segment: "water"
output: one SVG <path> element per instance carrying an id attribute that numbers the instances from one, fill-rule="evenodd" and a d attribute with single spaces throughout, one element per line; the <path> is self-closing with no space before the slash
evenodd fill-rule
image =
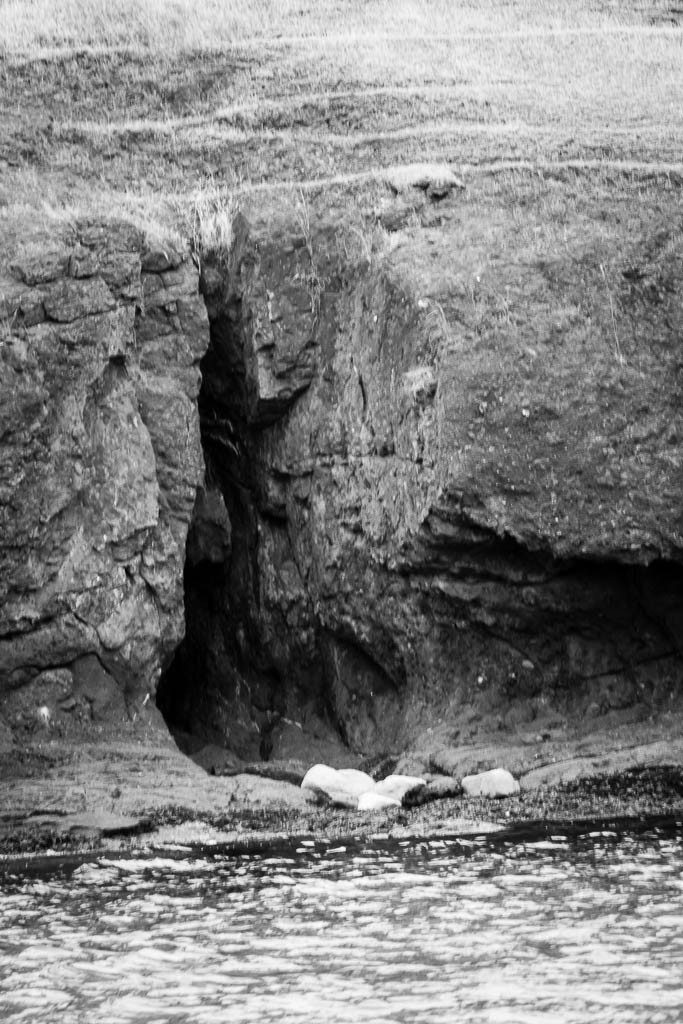
<path id="1" fill-rule="evenodd" d="M 57 862 L 49 869 L 0 874 L 0 1021 L 127 1024 L 286 1022 L 290 1024 L 423 1024 L 456 1021 L 485 1024 L 592 1021 L 661 1024 L 683 1020 L 683 828 L 680 822 L 634 834 L 606 831 L 575 836 L 513 837 L 301 844 L 247 857 L 212 852 L 139 859 L 102 857 L 88 863 Z"/>

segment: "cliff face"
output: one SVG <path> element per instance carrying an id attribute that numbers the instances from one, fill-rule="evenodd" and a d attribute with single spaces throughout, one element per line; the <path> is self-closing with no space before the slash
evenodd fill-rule
<path id="1" fill-rule="evenodd" d="M 683 384 L 680 228 L 645 210 L 619 245 L 603 235 L 597 201 L 573 212 L 559 247 L 543 238 L 545 209 L 527 196 L 523 218 L 494 193 L 476 205 L 428 194 L 379 210 L 381 250 L 341 213 L 236 219 L 231 253 L 202 267 L 202 298 L 196 269 L 184 254 L 152 247 L 126 224 L 82 224 L 45 237 L 16 240 L 3 262 L 0 376 L 0 717 L 12 730 L 54 728 L 65 734 L 128 728 L 152 707 L 159 677 L 159 704 L 171 725 L 226 745 L 243 757 L 343 761 L 500 735 L 534 736 L 566 727 L 625 725 L 679 709 L 683 698 Z"/>
<path id="2" fill-rule="evenodd" d="M 524 241 L 510 205 L 490 199 L 486 217 L 451 197 L 437 208 L 423 204 L 411 216 L 421 224 L 386 233 L 383 257 L 324 224 L 312 237 L 307 219 L 260 228 L 238 217 L 230 260 L 204 269 L 203 286 L 212 325 L 200 404 L 210 487 L 196 510 L 186 570 L 187 636 L 161 688 L 161 704 L 174 724 L 227 744 L 244 757 L 324 754 L 344 760 L 340 742 L 371 756 L 428 744 L 430 731 L 457 743 L 502 730 L 519 734 L 586 722 L 604 726 L 656 716 L 680 705 L 683 674 L 683 455 L 682 266 L 675 226 L 643 221 L 618 250 L 602 234 L 598 208 L 578 211 L 560 249 Z M 528 232 L 545 213 L 530 200 L 523 217 Z"/>
<path id="3" fill-rule="evenodd" d="M 61 732 L 126 727 L 152 704 L 157 683 L 184 632 L 182 578 L 188 527 L 203 466 L 196 401 L 200 380 L 199 363 L 208 343 L 207 311 L 198 293 L 196 269 L 185 253 L 150 246 L 140 232 L 123 222 L 79 225 L 12 240 L 2 263 L 0 359 L 0 714 L 11 729 L 56 728 Z"/>

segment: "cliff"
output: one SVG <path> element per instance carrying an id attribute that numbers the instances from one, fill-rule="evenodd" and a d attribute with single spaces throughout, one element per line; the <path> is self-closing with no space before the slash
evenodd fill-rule
<path id="1" fill-rule="evenodd" d="M 64 735 L 124 732 L 153 709 L 157 682 L 184 633 L 182 574 L 187 533 L 197 489 L 204 471 L 196 403 L 200 380 L 198 364 L 209 342 L 206 312 L 197 287 L 197 273 L 187 253 L 153 245 L 130 223 L 108 222 L 56 225 L 8 236 L 0 273 L 0 712 L 5 728 L 22 737 L 39 729 Z"/>
<path id="2" fill-rule="evenodd" d="M 0 570 L 0 713 L 7 735 L 110 736 L 153 718 L 154 699 L 186 748 L 214 742 L 243 759 L 354 762 L 384 758 L 450 770 L 446 751 L 478 744 L 495 764 L 497 743 L 529 745 L 530 752 L 593 731 L 641 742 L 664 734 L 681 709 L 683 666 L 683 461 L 680 227 L 652 205 L 618 221 L 618 238 L 605 234 L 600 195 L 581 194 L 568 221 L 547 224 L 548 198 L 528 184 L 514 197 L 420 181 L 366 193 L 364 213 L 347 210 L 343 193 L 236 215 L 230 247 L 201 254 L 201 278 L 187 253 L 150 244 L 138 230 L 121 223 L 83 224 L 12 240 L 2 267 Z"/>
<path id="3" fill-rule="evenodd" d="M 683 656 L 681 337 L 683 269 L 676 226 L 645 208 L 618 240 L 606 236 L 598 196 L 583 196 L 562 232 L 548 226 L 546 200 L 529 189 L 514 204 L 505 196 L 464 197 L 457 188 L 431 191 L 422 185 L 391 200 L 380 198 L 361 229 L 326 196 L 309 208 L 235 221 L 231 253 L 204 266 L 202 284 L 212 325 L 200 403 L 209 485 L 194 522 L 186 570 L 187 636 L 160 691 L 162 707 L 176 726 L 229 746 L 243 758 L 344 759 L 349 752 L 373 758 L 412 750 L 413 762 L 429 764 L 428 752 L 492 739 L 534 743 L 607 728 L 628 732 L 680 709 Z"/>

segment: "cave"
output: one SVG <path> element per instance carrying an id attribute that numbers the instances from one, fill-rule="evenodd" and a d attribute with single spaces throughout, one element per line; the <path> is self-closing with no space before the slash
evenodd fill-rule
<path id="1" fill-rule="evenodd" d="M 479 442 L 516 432 L 518 451 L 529 445 L 518 422 L 496 404 L 471 382 L 473 414 L 446 392 L 434 369 L 450 332 L 429 308 L 426 314 L 395 281 L 340 260 L 328 239 L 317 240 L 315 267 L 306 240 L 290 230 L 284 237 L 261 233 L 256 244 L 244 219 L 237 219 L 229 262 L 206 262 L 201 285 L 210 319 L 210 345 L 202 361 L 199 408 L 206 477 L 195 502 L 184 566 L 185 636 L 160 682 L 156 701 L 180 746 L 191 753 L 207 744 L 224 747 L 241 761 L 390 759 L 421 743 L 434 726 L 457 742 L 573 727 L 622 727 L 666 714 L 682 700 L 683 572 L 679 549 L 630 540 L 633 508 L 619 525 L 621 494 L 594 480 L 605 468 L 564 456 L 565 485 L 549 470 L 509 459 L 514 437 L 496 466 Z M 481 454 L 481 464 L 462 478 L 447 466 L 455 430 L 457 444 Z M 600 495 L 593 507 L 577 498 L 577 481 Z M 310 295 L 312 275 L 326 283 Z"/>

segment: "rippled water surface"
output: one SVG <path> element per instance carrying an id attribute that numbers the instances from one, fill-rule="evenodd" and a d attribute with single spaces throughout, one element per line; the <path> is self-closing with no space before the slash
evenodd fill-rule
<path id="1" fill-rule="evenodd" d="M 466 1022 L 680 1022 L 683 1018 L 683 831 L 680 824 L 635 835 L 607 832 L 529 840 L 498 838 L 301 844 L 262 855 L 184 854 L 138 860 L 103 858 L 79 865 L 58 862 L 48 870 L 18 873 L 0 869 L 0 1020 L 7 1022 L 89 1022 L 163 1024 L 167 1022 L 304 1022 L 312 1024 L 461 1021 Z"/>

